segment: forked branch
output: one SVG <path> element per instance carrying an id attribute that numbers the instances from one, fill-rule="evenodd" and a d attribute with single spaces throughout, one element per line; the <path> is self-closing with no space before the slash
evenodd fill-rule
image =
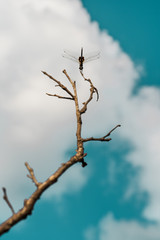
<path id="1" fill-rule="evenodd" d="M 42 71 L 43 74 L 47 76 L 52 80 L 58 84 L 59 85 L 55 85 L 61 87 L 62 89 L 63 90 L 69 94 L 73 99 L 74 97 L 74 95 L 70 92 L 66 86 L 65 86 L 59 81 L 54 78 L 50 75 L 44 71 Z"/>
<path id="2" fill-rule="evenodd" d="M 111 140 L 111 138 L 108 138 L 113 131 L 121 125 L 118 125 L 109 132 L 104 136 L 100 138 L 96 138 L 92 137 L 83 139 L 81 135 L 82 125 L 82 120 L 81 115 L 87 111 L 87 107 L 89 103 L 93 98 L 93 94 L 96 93 L 97 95 L 97 102 L 99 98 L 98 90 L 94 86 L 90 79 L 86 79 L 80 70 L 82 76 L 84 80 L 90 83 L 90 94 L 87 100 L 83 104 L 83 106 L 80 110 L 79 105 L 78 96 L 76 86 L 76 82 L 71 80 L 65 69 L 63 72 L 67 78 L 71 85 L 73 90 L 74 94 L 65 86 L 61 82 L 57 80 L 47 73 L 43 71 L 41 72 L 45 75 L 55 82 L 56 82 L 59 87 L 69 95 L 69 97 L 62 96 L 55 94 L 51 94 L 47 93 L 48 96 L 52 96 L 63 99 L 69 100 L 73 100 L 75 104 L 77 123 L 76 137 L 77 139 L 77 147 L 75 155 L 70 158 L 67 162 L 62 164 L 55 173 L 54 173 L 47 179 L 43 182 L 38 182 L 35 176 L 34 171 L 26 161 L 25 165 L 29 173 L 27 177 L 31 179 L 36 186 L 36 190 L 33 193 L 29 198 L 24 200 L 24 205 L 19 211 L 15 212 L 7 196 L 6 190 L 4 187 L 3 190 L 4 195 L 3 197 L 6 202 L 11 210 L 13 215 L 0 225 L 0 236 L 6 232 L 11 228 L 17 223 L 24 219 L 28 216 L 31 215 L 35 204 L 39 198 L 40 198 L 44 191 L 52 185 L 56 183 L 61 175 L 68 169 L 73 165 L 79 162 L 82 164 L 82 167 L 85 167 L 87 164 L 84 159 L 88 153 L 84 153 L 84 143 L 90 141 L 105 141 L 107 142 Z"/>
<path id="3" fill-rule="evenodd" d="M 34 172 L 33 167 L 32 169 L 26 161 L 25 164 L 25 165 L 28 170 L 30 174 L 31 175 L 27 175 L 28 179 L 29 177 L 35 184 L 37 188 L 40 184 L 37 180 L 34 174 Z"/>
<path id="4" fill-rule="evenodd" d="M 106 137 L 110 136 L 110 134 L 117 128 L 122 126 L 120 125 L 115 126 L 109 133 L 108 133 L 104 136 L 100 138 L 95 138 L 93 137 L 82 139 L 83 142 L 94 141 L 105 141 L 107 142 L 113 139 L 110 138 L 108 138 Z"/>

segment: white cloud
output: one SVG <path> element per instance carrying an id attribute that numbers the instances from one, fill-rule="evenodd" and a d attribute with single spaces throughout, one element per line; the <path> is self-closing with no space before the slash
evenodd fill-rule
<path id="1" fill-rule="evenodd" d="M 160 226 L 152 224 L 152 225 L 141 224 L 135 221 L 116 220 L 112 215 L 113 214 L 109 214 L 101 220 L 98 226 L 99 227 L 91 227 L 86 230 L 85 235 L 85 239 L 88 240 L 116 240 L 125 240 L 123 239 L 132 240 L 138 239 L 145 240 L 159 240 L 160 238 Z"/>
<path id="2" fill-rule="evenodd" d="M 158 88 L 142 87 L 136 95 L 132 96 L 133 89 L 139 76 L 139 70 L 128 56 L 122 50 L 117 42 L 105 32 L 101 32 L 96 23 L 91 23 L 88 13 L 83 9 L 81 3 L 77 0 L 49 1 L 28 0 L 22 1 L 18 0 L 14 1 L 7 0 L 0 3 L 1 24 L 0 40 L 2 51 L 0 69 L 1 74 L 0 87 L 1 91 L 0 96 L 1 125 L 2 133 L 0 137 L 1 143 L 1 160 L 0 178 L 1 186 L 6 186 L 17 207 L 31 190 L 25 175 L 24 162 L 28 161 L 34 168 L 38 177 L 43 180 L 57 168 L 60 162 L 67 160 L 63 153 L 73 145 L 75 138 L 75 116 L 72 102 L 67 102 L 47 97 L 45 93 L 59 91 L 50 80 L 45 78 L 39 70 L 45 70 L 64 83 L 68 84 L 61 71 L 66 68 L 73 79 L 77 79 L 77 84 L 82 93 L 80 97 L 86 96 L 87 89 L 80 77 L 77 65 L 60 57 L 64 48 L 75 51 L 83 45 L 85 52 L 99 49 L 102 57 L 97 61 L 85 65 L 84 73 L 92 79 L 100 93 L 100 102 L 91 103 L 87 114 L 84 118 L 84 135 L 102 135 L 118 123 L 122 123 L 123 128 L 119 131 L 119 135 L 134 146 L 134 150 L 128 154 L 128 160 L 136 166 L 141 166 L 143 170 L 140 175 L 139 186 L 142 190 L 146 190 L 150 195 L 150 202 L 143 215 L 149 218 L 160 220 L 160 213 L 157 209 L 160 201 L 160 193 L 159 188 L 160 176 L 158 171 L 160 151 L 158 146 L 160 135 L 159 121 L 160 117 L 159 101 L 160 95 Z M 73 178 L 74 185 L 73 190 L 80 188 L 85 184 L 86 179 L 79 168 L 75 176 L 73 172 L 59 189 L 59 194 L 63 193 Z M 0 203 L 1 207 L 6 203 Z"/>
<path id="3" fill-rule="evenodd" d="M 144 216 L 150 219 L 156 220 L 160 221 L 160 204 L 159 206 L 160 199 L 160 195 L 159 184 L 160 180 L 159 176 L 160 160 L 160 150 L 159 146 L 160 138 L 160 126 L 159 128 L 160 114 L 159 102 L 160 94 L 159 89 L 152 87 L 143 87 L 139 92 L 139 94 L 129 99 L 129 101 L 123 109 L 125 118 L 124 120 L 125 130 L 122 134 L 132 142 L 134 147 L 132 151 L 128 154 L 127 158 L 133 165 L 143 167 L 140 175 L 139 184 L 140 189 L 147 191 L 150 195 L 150 201 L 148 207 L 144 211 Z"/>

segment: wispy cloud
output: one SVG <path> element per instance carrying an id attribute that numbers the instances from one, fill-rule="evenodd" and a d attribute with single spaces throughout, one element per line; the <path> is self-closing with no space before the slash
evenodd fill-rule
<path id="1" fill-rule="evenodd" d="M 109 214 L 103 218 L 99 224 L 98 227 L 91 227 L 87 229 L 84 235 L 86 240 L 106 240 L 106 238 L 109 240 L 121 240 L 126 239 L 133 240 L 137 239 L 146 240 L 159 240 L 160 238 L 160 234 L 159 225 L 149 225 L 149 226 L 145 224 L 139 223 L 135 221 L 116 220 L 113 216 L 112 214 Z"/>

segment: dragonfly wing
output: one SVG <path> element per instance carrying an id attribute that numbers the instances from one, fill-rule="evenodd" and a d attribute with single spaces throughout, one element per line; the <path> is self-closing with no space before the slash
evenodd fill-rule
<path id="1" fill-rule="evenodd" d="M 85 57 L 85 61 L 83 62 L 87 62 L 101 58 L 100 57 L 100 52 L 93 52 L 95 53 L 87 54 L 89 55 Z"/>
<path id="2" fill-rule="evenodd" d="M 77 55 L 67 50 L 64 50 L 64 52 L 62 56 L 69 59 L 74 61 L 79 62 L 78 57 L 79 56 L 75 56 Z"/>
<path id="3" fill-rule="evenodd" d="M 61 56 L 68 59 L 79 63 L 79 61 L 77 59 L 67 55 L 64 54 Z"/>

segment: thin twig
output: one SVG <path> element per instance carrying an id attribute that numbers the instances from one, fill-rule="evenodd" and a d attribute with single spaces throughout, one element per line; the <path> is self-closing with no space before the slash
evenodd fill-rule
<path id="1" fill-rule="evenodd" d="M 57 80 L 47 73 L 43 71 L 42 72 L 43 74 L 47 76 L 58 84 L 58 86 L 59 86 L 65 91 L 73 98 L 74 98 L 74 95 L 69 91 L 67 87 L 63 85 L 60 81 Z"/>
<path id="2" fill-rule="evenodd" d="M 111 138 L 106 138 L 109 136 L 110 136 L 111 133 L 117 128 L 121 126 L 122 125 L 118 125 L 115 127 L 108 133 L 104 136 L 100 138 L 95 138 L 93 137 L 82 139 L 83 142 L 94 141 L 107 141 L 105 142 L 111 141 Z"/>
<path id="3" fill-rule="evenodd" d="M 93 87 L 97 95 L 97 102 L 99 99 L 99 94 L 97 89 L 93 84 L 91 80 L 86 78 L 85 77 L 82 71 L 80 71 L 81 74 L 85 81 L 88 81 L 90 83 L 91 87 Z"/>
<path id="4" fill-rule="evenodd" d="M 99 138 L 89 137 L 91 138 L 87 138 L 83 139 L 83 142 L 94 141 L 103 141 L 101 142 L 105 141 L 108 142 L 112 140 L 111 138 L 105 138 L 103 137 Z"/>
<path id="5" fill-rule="evenodd" d="M 8 198 L 6 188 L 3 187 L 2 189 L 4 194 L 3 199 L 4 199 L 11 210 L 13 215 L 14 213 L 15 215 L 15 212 L 12 205 L 11 204 Z"/>
<path id="6" fill-rule="evenodd" d="M 49 96 L 57 97 L 63 99 L 74 100 L 74 98 L 66 97 L 61 96 L 56 94 L 53 94 L 45 93 Z"/>
<path id="7" fill-rule="evenodd" d="M 41 183 L 38 182 L 34 174 L 34 172 L 33 167 L 32 169 L 26 161 L 25 164 L 25 165 L 28 170 L 30 174 L 31 175 L 27 175 L 27 177 L 31 179 L 35 184 L 37 188 L 38 188 L 38 187 Z"/>
<path id="8" fill-rule="evenodd" d="M 107 137 L 110 136 L 110 134 L 117 128 L 122 126 L 119 124 L 117 125 L 112 129 L 110 130 L 108 134 L 103 137 L 105 138 Z"/>
<path id="9" fill-rule="evenodd" d="M 73 88 L 74 83 L 71 79 L 67 73 L 68 72 L 64 69 L 62 72 L 64 73 L 71 84 Z"/>
<path id="10" fill-rule="evenodd" d="M 87 101 L 82 104 L 85 105 L 81 108 L 80 113 L 83 114 L 86 112 L 87 108 L 87 106 L 92 99 L 93 97 L 93 95 L 96 91 L 97 95 L 97 102 L 99 98 L 98 90 L 94 87 L 94 86 L 91 80 L 84 77 L 84 75 L 81 70 L 80 72 L 85 81 L 88 81 L 90 84 L 90 95 Z"/>

